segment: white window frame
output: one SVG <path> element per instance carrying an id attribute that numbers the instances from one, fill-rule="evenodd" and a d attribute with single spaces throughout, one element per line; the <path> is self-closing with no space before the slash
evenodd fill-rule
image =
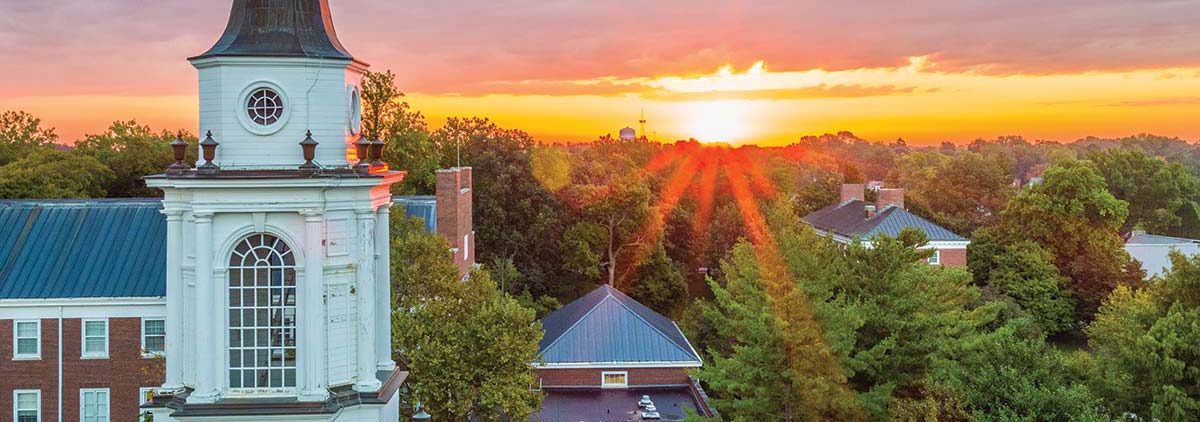
<path id="1" fill-rule="evenodd" d="M 80 350 L 81 354 L 81 359 L 107 359 L 109 356 L 110 332 L 109 320 L 105 318 L 96 318 L 94 319 L 82 319 L 80 328 L 81 340 Z M 89 352 L 87 349 L 87 324 L 90 322 L 102 322 L 104 325 L 104 350 L 101 352 Z"/>
<path id="2" fill-rule="evenodd" d="M 628 371 L 601 371 L 601 388 L 628 388 L 629 384 Z M 607 375 L 618 375 L 622 376 L 624 380 L 624 384 L 610 384 L 606 382 Z"/>
<path id="3" fill-rule="evenodd" d="M 41 359 L 41 324 L 40 320 L 32 319 L 27 319 L 23 320 L 13 320 L 13 360 L 37 360 Z M 19 354 L 18 340 L 22 339 L 19 335 L 18 325 L 23 323 L 33 323 L 36 327 L 36 334 L 34 338 L 37 350 L 35 353 L 29 354 Z"/>
<path id="4" fill-rule="evenodd" d="M 18 414 L 20 410 L 29 410 L 27 409 L 19 409 L 18 398 L 19 394 L 28 394 L 30 393 L 35 394 L 37 406 L 36 409 L 37 414 L 36 419 L 37 422 L 42 422 L 41 413 L 42 407 L 41 394 L 40 390 L 32 390 L 27 389 L 23 390 L 13 390 L 13 421 L 18 421 Z"/>
<path id="5" fill-rule="evenodd" d="M 932 249 L 933 253 L 928 259 L 927 257 L 927 263 L 930 265 L 940 265 L 940 249 Z"/>
<path id="6" fill-rule="evenodd" d="M 144 358 L 149 358 L 165 356 L 166 335 L 165 326 L 165 318 L 141 318 L 141 356 Z M 148 321 L 162 321 L 164 325 L 164 330 L 162 335 L 163 339 L 163 351 L 148 351 L 146 344 L 146 340 L 147 336 L 146 327 Z"/>
<path id="7" fill-rule="evenodd" d="M 87 393 L 105 393 L 105 406 L 107 412 L 101 422 L 111 422 L 111 393 L 109 388 L 90 388 L 88 389 L 79 389 L 79 414 L 80 422 L 91 422 L 84 419 L 85 398 Z"/>

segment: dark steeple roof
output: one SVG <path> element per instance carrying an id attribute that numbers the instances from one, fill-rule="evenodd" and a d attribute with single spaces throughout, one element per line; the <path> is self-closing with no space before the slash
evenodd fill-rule
<path id="1" fill-rule="evenodd" d="M 226 56 L 306 57 L 353 60 L 352 56 L 341 44 L 337 37 L 330 14 L 328 0 L 234 0 L 226 30 L 214 46 L 204 53 L 191 59 Z"/>

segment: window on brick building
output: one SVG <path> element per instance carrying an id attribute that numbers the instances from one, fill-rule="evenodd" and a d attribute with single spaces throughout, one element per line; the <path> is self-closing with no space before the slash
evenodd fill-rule
<path id="1" fill-rule="evenodd" d="M 15 321 L 14 332 L 14 359 L 35 359 L 40 358 L 40 321 L 33 320 L 27 321 Z"/>
<path id="2" fill-rule="evenodd" d="M 80 422 L 109 422 L 109 389 L 106 388 L 102 389 L 80 389 Z"/>
<path id="3" fill-rule="evenodd" d="M 160 356 L 164 354 L 165 350 L 165 320 L 161 319 L 142 319 L 142 349 L 144 357 Z"/>
<path id="4" fill-rule="evenodd" d="M 935 249 L 934 251 L 933 249 L 933 254 L 928 258 L 927 259 L 927 263 L 930 265 L 939 265 L 940 263 L 940 251 Z"/>
<path id="5" fill-rule="evenodd" d="M 13 420 L 17 422 L 41 422 L 40 416 L 41 404 L 40 390 L 15 390 L 13 394 Z"/>
<path id="6" fill-rule="evenodd" d="M 602 387 L 607 388 L 627 387 L 628 383 L 627 379 L 628 375 L 624 370 L 619 372 L 602 372 Z"/>
<path id="7" fill-rule="evenodd" d="M 83 320 L 82 341 L 82 357 L 87 358 L 108 358 L 108 321 L 104 319 L 97 319 L 95 320 Z"/>

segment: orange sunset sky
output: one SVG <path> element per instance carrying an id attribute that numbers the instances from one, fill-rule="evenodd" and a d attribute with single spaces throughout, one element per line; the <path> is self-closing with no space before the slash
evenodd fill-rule
<path id="1" fill-rule="evenodd" d="M 786 144 L 806 135 L 847 130 L 867 139 L 889 141 L 901 136 L 911 143 L 961 142 L 1016 133 L 1030 139 L 1072 140 L 1089 135 L 1112 137 L 1144 132 L 1200 140 L 1200 1 L 1023 1 L 735 1 L 331 0 L 333 15 L 342 44 L 377 71 L 392 69 L 411 103 L 437 128 L 449 116 L 487 116 L 507 127 L 521 128 L 543 141 L 586 141 L 637 124 L 639 110 L 645 109 L 652 138 L 666 141 L 689 137 L 735 143 Z M 102 130 L 113 120 L 135 118 L 156 128 L 198 130 L 195 71 L 184 58 L 203 52 L 219 37 L 229 13 L 228 1 L 164 0 L 0 0 L 0 110 L 25 110 L 41 118 L 67 141 Z"/>

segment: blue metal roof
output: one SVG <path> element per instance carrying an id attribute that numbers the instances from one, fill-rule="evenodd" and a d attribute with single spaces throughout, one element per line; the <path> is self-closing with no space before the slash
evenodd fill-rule
<path id="1" fill-rule="evenodd" d="M 428 232 L 436 232 L 436 196 L 422 196 L 412 195 L 398 196 L 393 196 L 393 202 L 402 206 L 409 217 L 422 219 Z"/>
<path id="2" fill-rule="evenodd" d="M 869 239 L 881 234 L 895 237 L 905 228 L 914 228 L 924 232 L 929 241 L 965 241 L 968 240 L 944 228 L 896 206 L 889 206 L 879 211 L 871 218 L 866 217 L 866 206 L 874 204 L 859 200 L 854 200 L 836 204 L 814 212 L 801 219 L 807 223 L 818 229 L 832 232 L 843 236 Z"/>
<path id="3" fill-rule="evenodd" d="M 608 285 L 603 285 L 577 300 L 546 316 L 541 320 L 545 334 L 539 346 L 544 363 L 550 364 L 563 363 L 585 364 L 590 363 L 694 363 L 698 365 L 701 360 L 676 324 L 669 319 L 648 308 Z"/>
<path id="4" fill-rule="evenodd" d="M 158 199 L 92 199 L 75 200 L 0 201 L 0 299 L 34 299 L 112 297 L 161 297 L 165 295 L 166 222 Z"/>

